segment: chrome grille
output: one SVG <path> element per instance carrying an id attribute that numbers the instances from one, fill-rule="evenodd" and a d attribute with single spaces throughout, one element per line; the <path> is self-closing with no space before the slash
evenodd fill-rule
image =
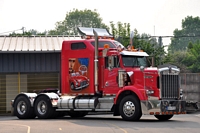
<path id="1" fill-rule="evenodd" d="M 162 75 L 161 80 L 161 97 L 164 98 L 174 98 L 176 99 L 177 98 L 178 100 L 179 96 L 179 87 L 180 89 L 179 84 L 179 75 Z"/>
<path id="2" fill-rule="evenodd" d="M 179 70 L 180 69 L 173 69 L 169 67 L 168 69 L 161 69 L 164 71 L 160 71 L 160 80 L 159 78 L 160 84 L 160 88 L 161 98 L 164 99 L 179 99 L 180 95 L 180 90 L 179 92 L 180 87 Z"/>

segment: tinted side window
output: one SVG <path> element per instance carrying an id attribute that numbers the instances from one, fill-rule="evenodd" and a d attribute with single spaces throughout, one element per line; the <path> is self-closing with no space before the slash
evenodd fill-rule
<path id="1" fill-rule="evenodd" d="M 119 66 L 119 60 L 118 56 L 107 56 L 109 57 L 105 57 L 105 68 L 110 68 L 108 67 L 114 68 L 118 68 Z"/>
<path id="2" fill-rule="evenodd" d="M 73 50 L 82 49 L 86 49 L 86 45 L 82 42 L 77 42 L 79 43 L 72 43 L 71 46 L 72 51 Z"/>

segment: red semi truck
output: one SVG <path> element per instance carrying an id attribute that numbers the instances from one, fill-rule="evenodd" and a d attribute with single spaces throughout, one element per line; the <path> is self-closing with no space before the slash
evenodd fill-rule
<path id="1" fill-rule="evenodd" d="M 182 114 L 186 114 L 186 109 L 185 107 L 186 101 L 182 100 L 179 75 L 180 71 L 177 67 L 172 66 L 154 67 L 149 66 L 147 60 L 148 54 L 145 52 L 136 50 L 128 51 L 125 50 L 118 52 L 116 46 L 121 44 L 114 40 L 111 34 L 106 29 L 78 27 L 78 31 L 83 35 L 83 39 L 75 40 L 67 40 L 62 42 L 61 61 L 61 89 L 46 89 L 37 93 L 19 93 L 12 102 L 12 106 L 14 111 L 14 115 L 21 119 L 28 119 L 37 117 L 41 119 L 52 118 L 60 116 L 68 115 L 72 117 L 83 117 L 90 112 L 111 112 L 115 116 L 120 116 L 125 120 L 130 121 L 139 120 L 142 115 L 154 115 L 159 120 L 169 120 L 175 115 Z"/>

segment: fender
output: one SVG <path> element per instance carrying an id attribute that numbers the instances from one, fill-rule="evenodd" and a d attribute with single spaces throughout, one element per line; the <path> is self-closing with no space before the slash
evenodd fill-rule
<path id="1" fill-rule="evenodd" d="M 51 103 L 53 107 L 57 107 L 58 99 L 60 99 L 60 97 L 55 93 L 42 93 L 38 94 L 39 95 L 35 98 L 34 102 L 35 101 L 37 101 L 35 100 L 42 96 L 44 96 L 50 99 L 48 100 L 51 100 Z M 34 103 L 35 106 L 35 102 Z"/>
<path id="2" fill-rule="evenodd" d="M 117 94 L 115 98 L 114 103 L 115 105 L 117 102 L 117 98 L 118 100 L 119 95 L 125 91 L 131 91 L 135 93 L 138 97 L 140 100 L 146 100 L 145 94 L 146 96 L 144 89 L 138 89 L 138 87 L 132 86 L 124 86 L 126 87 L 122 87 L 124 88 L 120 90 Z"/>
<path id="3" fill-rule="evenodd" d="M 37 94 L 35 93 L 21 93 L 19 94 L 15 97 L 14 102 L 12 99 L 12 103 L 11 101 L 13 108 L 15 104 L 15 99 L 16 99 L 21 96 L 23 96 L 28 99 L 29 99 L 31 107 L 33 107 L 34 100 L 37 96 Z"/>

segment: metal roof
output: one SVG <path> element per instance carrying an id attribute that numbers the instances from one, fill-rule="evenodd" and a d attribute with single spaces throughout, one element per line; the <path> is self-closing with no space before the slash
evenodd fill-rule
<path id="1" fill-rule="evenodd" d="M 20 52 L 59 52 L 61 51 L 62 43 L 65 40 L 70 40 L 81 39 L 81 36 L 28 36 L 17 36 L 13 37 L 7 36 L 0 36 L 0 53 L 8 53 L 12 52 L 16 53 Z"/>

